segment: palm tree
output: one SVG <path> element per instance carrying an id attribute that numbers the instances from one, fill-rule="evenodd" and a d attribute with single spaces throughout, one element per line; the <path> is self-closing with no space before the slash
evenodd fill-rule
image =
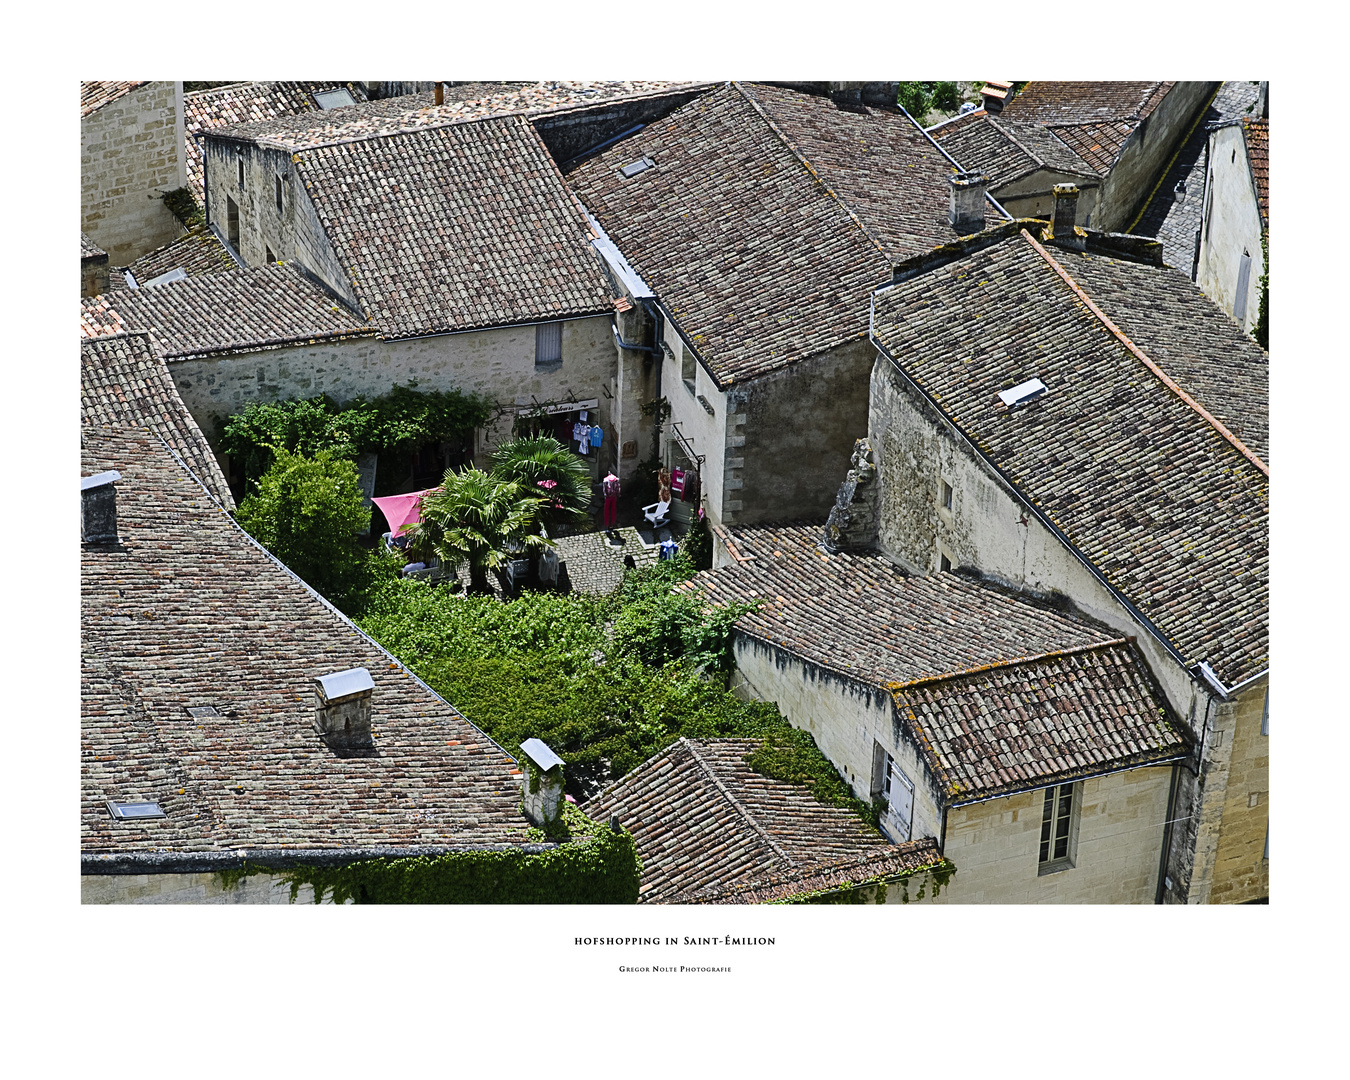
<path id="1" fill-rule="evenodd" d="M 422 498 L 421 522 L 410 530 L 409 548 L 419 556 L 433 555 L 449 566 L 468 563 L 471 593 L 490 594 L 487 573 L 492 570 L 502 580 L 504 564 L 517 553 L 552 546 L 551 541 L 537 533 L 538 514 L 544 500 L 520 482 L 471 468 L 458 472 L 446 471 L 442 485 Z"/>
<path id="2" fill-rule="evenodd" d="M 500 479 L 518 481 L 528 489 L 534 489 L 545 498 L 545 505 L 541 508 L 540 521 L 546 525 L 579 522 L 585 520 L 591 497 L 589 470 L 576 454 L 549 436 L 516 437 L 503 443 L 494 452 L 491 459 L 491 473 Z"/>

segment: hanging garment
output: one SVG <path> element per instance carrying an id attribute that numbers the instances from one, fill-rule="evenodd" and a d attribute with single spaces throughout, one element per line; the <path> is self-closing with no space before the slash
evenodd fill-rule
<path id="1" fill-rule="evenodd" d="M 583 437 L 582 432 L 583 425 L 579 422 L 573 424 L 571 439 L 574 441 L 580 442 Z"/>
<path id="2" fill-rule="evenodd" d="M 683 495 L 685 474 L 683 470 L 676 468 L 671 473 L 670 489 L 675 496 L 682 497 Z"/>
<path id="3" fill-rule="evenodd" d="M 592 447 L 599 447 L 602 445 L 603 433 L 602 427 L 598 425 L 593 425 L 590 429 L 589 439 Z"/>
<path id="4" fill-rule="evenodd" d="M 691 469 L 686 472 L 684 476 L 683 491 L 681 497 L 682 501 L 688 503 L 698 502 L 698 489 L 699 477 L 697 471 Z"/>

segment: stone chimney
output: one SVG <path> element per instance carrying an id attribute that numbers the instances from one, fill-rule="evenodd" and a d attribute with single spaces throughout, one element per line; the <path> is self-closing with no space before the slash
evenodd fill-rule
<path id="1" fill-rule="evenodd" d="M 557 821 L 560 815 L 563 791 L 563 761 L 541 740 L 532 737 L 521 744 L 525 779 L 523 787 L 523 802 L 525 815 L 534 825 L 542 827 Z"/>
<path id="2" fill-rule="evenodd" d="M 115 543 L 118 539 L 115 483 L 122 477 L 115 469 L 91 476 L 81 478 L 81 528 L 82 540 L 86 543 Z"/>
<path id="3" fill-rule="evenodd" d="M 1000 81 L 987 81 L 980 92 L 984 109 L 989 115 L 996 115 L 1000 113 L 1013 96 L 1012 82 Z"/>
<path id="4" fill-rule="evenodd" d="M 1080 251 L 1085 250 L 1087 235 L 1085 230 L 1075 225 L 1079 190 L 1074 184 L 1056 184 L 1053 189 L 1054 206 L 1051 224 L 1042 231 L 1042 240 Z"/>
<path id="5" fill-rule="evenodd" d="M 374 683 L 369 671 L 364 668 L 354 668 L 318 677 L 314 680 L 316 696 L 315 728 L 329 746 L 340 748 L 362 748 L 373 746 L 371 718 Z"/>
<path id="6" fill-rule="evenodd" d="M 981 231 L 985 223 L 985 199 L 989 178 L 978 172 L 958 172 L 949 175 L 949 222 L 958 234 L 963 235 Z"/>

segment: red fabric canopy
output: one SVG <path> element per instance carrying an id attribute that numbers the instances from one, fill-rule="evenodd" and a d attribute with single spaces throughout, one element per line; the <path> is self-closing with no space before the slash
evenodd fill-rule
<path id="1" fill-rule="evenodd" d="M 421 491 L 399 495 L 375 498 L 371 501 L 378 506 L 388 522 L 393 535 L 398 536 L 405 531 L 407 527 L 420 522 L 421 498 L 434 488 Z"/>

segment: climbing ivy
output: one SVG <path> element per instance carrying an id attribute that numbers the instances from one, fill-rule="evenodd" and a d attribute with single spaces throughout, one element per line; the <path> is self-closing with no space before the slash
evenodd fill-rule
<path id="1" fill-rule="evenodd" d="M 190 190 L 185 187 L 166 192 L 164 196 L 164 204 L 189 231 L 195 232 L 206 228 L 206 221 L 204 213 Z"/>
<path id="2" fill-rule="evenodd" d="M 226 889 L 255 874 L 274 873 L 290 887 L 290 900 L 295 903 L 302 885 L 312 886 L 316 904 L 329 897 L 334 903 L 389 904 L 631 904 L 637 901 L 642 866 L 631 833 L 594 822 L 570 805 L 564 808 L 559 830 L 530 830 L 530 841 L 558 843 L 535 853 L 516 848 L 454 852 L 441 855 L 367 860 L 329 867 L 306 865 L 282 869 L 269 868 L 265 859 L 247 862 L 242 868 L 217 872 L 217 878 Z"/>
<path id="3" fill-rule="evenodd" d="M 808 787 L 817 801 L 825 805 L 851 810 L 874 827 L 879 827 L 879 806 L 857 799 L 834 767 L 818 748 L 811 734 L 789 726 L 767 734 L 757 749 L 745 757 L 745 762 L 753 771 L 768 777 Z"/>
<path id="4" fill-rule="evenodd" d="M 355 398 L 342 407 L 326 395 L 275 402 L 253 402 L 236 414 L 216 420 L 220 448 L 243 468 L 247 488 L 270 467 L 274 446 L 311 456 L 325 449 L 340 457 L 352 459 L 365 452 L 405 455 L 421 446 L 464 438 L 486 421 L 491 408 L 484 398 L 455 391 L 420 391 L 412 383 L 371 399 Z"/>
<path id="5" fill-rule="evenodd" d="M 854 883 L 844 889 L 830 888 L 803 893 L 774 902 L 780 904 L 816 904 L 849 905 L 874 903 L 883 904 L 887 902 L 889 888 L 897 884 L 901 889 L 901 903 L 910 904 L 909 884 L 916 877 L 920 878 L 918 891 L 914 899 L 918 901 L 924 900 L 930 883 L 932 887 L 931 898 L 938 899 L 941 889 L 947 886 L 956 868 L 950 861 L 942 860 L 939 864 L 904 876 L 897 881 L 890 875 L 880 875 Z"/>

